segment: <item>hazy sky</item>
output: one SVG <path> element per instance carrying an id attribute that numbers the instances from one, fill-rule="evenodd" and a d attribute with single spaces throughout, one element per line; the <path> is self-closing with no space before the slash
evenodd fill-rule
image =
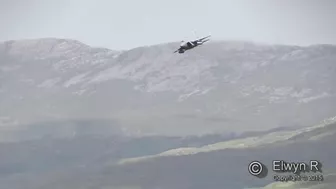
<path id="1" fill-rule="evenodd" d="M 85 0 L 0 0 L 0 11 L 1 15 L 0 22 L 0 41 L 16 39 L 49 37 L 70 38 L 79 40 L 90 45 L 106 47 L 113 49 L 123 49 L 146 45 L 175 41 L 192 38 L 194 29 L 199 36 L 211 33 L 215 39 L 227 39 L 250 40 L 258 42 L 305 45 L 319 43 L 328 43 L 336 44 L 336 0 L 206 0 Z"/>

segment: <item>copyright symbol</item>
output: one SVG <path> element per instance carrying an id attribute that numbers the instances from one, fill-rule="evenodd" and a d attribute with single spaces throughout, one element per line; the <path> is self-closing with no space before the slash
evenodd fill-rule
<path id="1" fill-rule="evenodd" d="M 261 163 L 257 161 L 254 161 L 250 163 L 248 169 L 249 173 L 254 176 L 259 176 L 263 171 L 263 165 Z"/>

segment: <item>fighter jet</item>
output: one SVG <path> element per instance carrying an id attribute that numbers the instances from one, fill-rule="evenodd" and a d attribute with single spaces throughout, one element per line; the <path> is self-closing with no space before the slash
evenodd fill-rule
<path id="1" fill-rule="evenodd" d="M 180 45 L 179 49 L 173 52 L 175 53 L 177 52 L 181 54 L 182 53 L 183 53 L 188 50 L 192 49 L 198 46 L 202 45 L 206 42 L 210 40 L 209 37 L 212 35 L 208 35 L 208 36 L 195 40 L 191 41 L 184 42 L 186 41 L 181 41 L 181 45 Z"/>

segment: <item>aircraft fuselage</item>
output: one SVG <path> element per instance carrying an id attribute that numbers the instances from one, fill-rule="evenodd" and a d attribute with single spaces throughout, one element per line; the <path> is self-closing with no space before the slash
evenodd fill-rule
<path id="1" fill-rule="evenodd" d="M 204 45 L 202 44 L 208 41 L 209 41 L 208 37 L 210 37 L 210 34 L 209 36 L 193 41 L 189 41 L 187 42 L 181 41 L 182 43 L 180 45 L 179 49 L 174 52 L 177 52 L 181 54 L 188 50 L 192 49 L 200 45 Z"/>
<path id="2" fill-rule="evenodd" d="M 193 48 L 199 45 L 198 43 L 188 42 L 181 44 L 179 49 L 178 52 L 180 53 L 184 53 L 184 52 Z"/>

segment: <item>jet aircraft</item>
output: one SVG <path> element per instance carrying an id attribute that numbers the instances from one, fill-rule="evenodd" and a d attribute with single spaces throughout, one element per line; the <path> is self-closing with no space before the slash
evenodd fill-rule
<path id="1" fill-rule="evenodd" d="M 180 45 L 179 49 L 173 52 L 175 53 L 177 52 L 181 54 L 188 50 L 192 49 L 198 46 L 202 45 L 206 42 L 210 40 L 209 37 L 212 35 L 208 35 L 208 36 L 195 40 L 191 41 L 184 42 L 186 41 L 181 41 L 181 45 Z"/>

